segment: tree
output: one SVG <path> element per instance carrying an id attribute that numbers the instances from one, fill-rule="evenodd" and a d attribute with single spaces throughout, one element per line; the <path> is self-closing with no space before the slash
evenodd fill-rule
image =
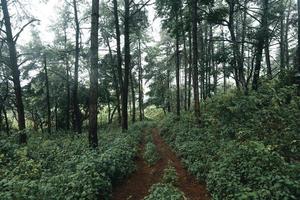
<path id="1" fill-rule="evenodd" d="M 13 35 L 12 31 L 12 27 L 10 19 L 10 16 L 7 4 L 7 0 L 1 0 L 1 4 L 4 18 L 4 20 L 6 31 L 5 30 L 6 36 L 6 41 L 8 46 L 9 54 L 9 66 L 11 70 L 13 79 L 14 87 L 18 117 L 18 127 L 20 131 L 20 133 L 19 142 L 22 144 L 27 142 L 27 136 L 25 132 L 23 131 L 26 127 L 25 122 L 25 115 L 23 102 L 22 97 L 22 90 L 20 82 L 20 72 L 19 68 L 20 64 L 18 64 L 18 57 L 16 47 L 16 43 L 18 39 L 19 36 L 25 27 L 34 21 L 29 22 L 21 28 L 19 32 L 14 36 Z"/>
<path id="2" fill-rule="evenodd" d="M 48 129 L 48 133 L 51 134 L 51 110 L 50 99 L 49 82 L 48 76 L 47 63 L 47 58 L 45 53 L 44 55 L 44 66 L 45 80 L 46 94 L 47 110 L 47 121 Z"/>
<path id="3" fill-rule="evenodd" d="M 199 96 L 198 77 L 198 51 L 197 32 L 197 21 L 198 17 L 197 12 L 197 0 L 193 0 L 191 5 L 192 9 L 192 33 L 193 59 L 193 78 L 194 96 L 194 107 L 196 119 L 200 117 L 200 107 Z"/>
<path id="4" fill-rule="evenodd" d="M 89 106 L 89 142 L 91 147 L 95 148 L 98 146 L 97 129 L 97 111 L 98 89 L 98 29 L 99 23 L 98 18 L 99 20 L 99 0 L 93 0 L 92 3 L 91 35 L 91 39 L 90 60 L 91 64 L 90 79 L 90 85 Z"/>
<path id="5" fill-rule="evenodd" d="M 80 26 L 78 17 L 78 13 L 77 4 L 76 0 L 73 0 L 74 13 L 75 31 L 75 57 L 74 76 L 73 95 L 72 97 L 74 114 L 73 117 L 73 128 L 77 133 L 81 133 L 81 112 L 79 107 L 78 98 L 78 77 L 79 63 L 80 49 L 79 42 L 80 30 Z"/>

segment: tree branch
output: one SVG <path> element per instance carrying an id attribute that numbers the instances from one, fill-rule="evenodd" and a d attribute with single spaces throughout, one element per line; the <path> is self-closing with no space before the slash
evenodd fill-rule
<path id="1" fill-rule="evenodd" d="M 19 31 L 13 38 L 15 43 L 16 43 L 20 35 L 24 30 L 27 26 L 36 21 L 41 21 L 37 19 L 33 19 L 31 20 L 22 27 Z"/>

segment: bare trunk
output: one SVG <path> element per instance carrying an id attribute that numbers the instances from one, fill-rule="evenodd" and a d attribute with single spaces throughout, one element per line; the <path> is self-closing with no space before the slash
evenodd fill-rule
<path id="1" fill-rule="evenodd" d="M 197 32 L 197 21 L 198 17 L 197 14 L 197 0 L 193 0 L 192 3 L 192 29 L 193 47 L 193 78 L 194 96 L 194 103 L 195 115 L 198 121 L 200 117 L 200 107 L 199 96 L 198 77 L 198 63 L 197 65 L 198 59 L 198 51 Z"/>
<path id="2" fill-rule="evenodd" d="M 66 126 L 67 130 L 70 130 L 70 106 L 71 102 L 70 97 L 71 99 L 70 90 L 70 69 L 68 57 L 67 48 L 67 38 L 66 27 L 64 30 L 64 42 L 65 56 L 66 74 L 66 83 L 67 97 L 66 113 Z"/>
<path id="3" fill-rule="evenodd" d="M 75 19 L 75 27 L 76 31 L 75 40 L 75 58 L 74 73 L 74 77 L 73 96 L 73 107 L 74 111 L 73 122 L 73 127 L 75 132 L 80 133 L 81 133 L 81 114 L 78 101 L 78 80 L 79 60 L 80 49 L 79 44 L 79 39 L 80 29 L 78 16 L 77 5 L 76 0 L 73 0 L 74 11 Z"/>
<path id="4" fill-rule="evenodd" d="M 139 72 L 138 74 L 139 84 L 139 117 L 140 121 L 142 121 L 144 117 L 143 104 L 143 71 L 141 59 L 141 46 L 140 37 L 138 40 L 139 62 L 138 61 L 139 65 L 139 70 L 138 68 Z"/>
<path id="5" fill-rule="evenodd" d="M 48 76 L 47 63 L 47 59 L 45 54 L 44 57 L 44 65 L 45 79 L 46 95 L 47 112 L 47 130 L 50 135 L 51 133 L 51 111 L 50 98 L 49 83 Z"/>
<path id="6" fill-rule="evenodd" d="M 3 15 L 5 23 L 6 33 L 6 38 L 8 46 L 9 54 L 9 62 L 12 73 L 13 80 L 17 111 L 18 115 L 18 127 L 20 131 L 19 140 L 20 143 L 22 144 L 27 142 L 27 136 L 25 132 L 23 131 L 26 127 L 25 122 L 25 118 L 23 102 L 22 97 L 22 91 L 20 81 L 20 73 L 18 64 L 17 57 L 16 45 L 13 37 L 10 19 L 10 17 L 7 4 L 7 0 L 1 0 Z"/>
<path id="7" fill-rule="evenodd" d="M 257 42 L 256 49 L 256 60 L 254 70 L 254 74 L 253 78 L 252 87 L 254 90 L 257 90 L 259 86 L 259 79 L 261 67 L 262 56 L 262 52 L 265 44 L 268 38 L 268 8 L 269 0 L 264 0 L 263 3 L 263 13 L 261 21 L 262 21 L 260 31 L 259 29 Z"/>
<path id="8" fill-rule="evenodd" d="M 180 31 L 176 30 L 176 113 L 179 118 L 180 114 L 180 61 L 179 44 L 179 32 Z M 176 23 L 178 23 L 178 14 L 176 14 Z"/>
<path id="9" fill-rule="evenodd" d="M 136 109 L 135 100 L 136 102 L 135 98 L 135 94 L 134 83 L 132 72 L 131 71 L 130 76 L 131 91 L 132 99 L 132 122 L 135 123 L 136 119 Z"/>
<path id="10" fill-rule="evenodd" d="M 192 109 L 191 108 L 191 93 L 192 87 L 191 89 L 192 81 L 192 66 L 193 68 L 192 63 L 192 32 L 190 27 L 188 34 L 189 46 L 189 62 L 188 83 L 188 110 Z"/>
<path id="11" fill-rule="evenodd" d="M 130 12 L 129 14 L 130 8 L 130 2 L 129 0 L 125 0 L 124 9 L 125 9 L 124 22 L 124 40 L 125 60 L 125 65 L 124 82 L 122 90 L 122 130 L 124 131 L 128 130 L 128 87 L 129 83 L 130 63 L 130 29 L 129 25 L 130 21 Z"/>
<path id="12" fill-rule="evenodd" d="M 91 38 L 90 59 L 91 66 L 90 79 L 90 84 L 89 105 L 89 141 L 90 147 L 95 148 L 98 146 L 97 125 L 97 112 L 98 90 L 98 33 L 99 25 L 98 21 L 99 15 L 99 0 L 93 0 L 92 2 L 91 29 Z"/>

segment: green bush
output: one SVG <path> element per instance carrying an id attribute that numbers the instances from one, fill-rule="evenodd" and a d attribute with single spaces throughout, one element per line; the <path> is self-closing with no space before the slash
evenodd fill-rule
<path id="1" fill-rule="evenodd" d="M 174 186 L 176 186 L 178 184 L 178 180 L 177 173 L 175 168 L 169 165 L 168 166 L 165 170 L 164 168 L 163 183 L 170 184 Z"/>
<path id="2" fill-rule="evenodd" d="M 160 158 L 159 154 L 156 149 L 156 145 L 152 142 L 151 141 L 146 143 L 144 151 L 144 155 L 143 156 L 147 163 L 147 164 L 151 166 L 155 164 Z"/>
<path id="3" fill-rule="evenodd" d="M 167 184 L 159 183 L 152 186 L 149 192 L 150 194 L 143 199 L 145 200 L 184 200 L 185 198 L 183 193 L 171 184 Z"/>
<path id="4" fill-rule="evenodd" d="M 20 146 L 15 144 L 15 135 L 8 138 L 4 137 L 0 139 L 0 199 L 65 199 L 96 199 L 100 196 L 104 199 L 108 199 L 111 193 L 112 185 L 132 172 L 135 168 L 134 158 L 137 152 L 137 146 L 140 140 L 144 124 L 138 124 L 130 128 L 127 134 L 123 134 L 117 131 L 113 132 L 102 132 L 99 136 L 100 145 L 99 149 L 93 150 L 89 149 L 85 135 L 70 135 L 64 134 L 42 135 L 31 133 L 29 135 L 29 140 L 27 146 Z"/>
<path id="5" fill-rule="evenodd" d="M 300 188 L 299 186 L 300 182 L 292 179 L 289 176 L 290 172 L 287 163 L 276 153 L 271 151 L 261 143 L 257 142 L 249 142 L 241 144 L 235 142 L 228 143 L 226 147 L 220 151 L 218 160 L 214 162 L 208 175 L 207 182 L 208 188 L 214 199 L 296 199 Z"/>
<path id="6" fill-rule="evenodd" d="M 300 167 L 297 161 L 300 157 L 300 98 L 296 95 L 295 86 L 283 86 L 280 82 L 265 83 L 257 92 L 251 91 L 246 95 L 233 91 L 220 95 L 216 95 L 202 104 L 201 125 L 197 124 L 191 113 L 183 113 L 179 122 L 175 115 L 168 115 L 161 123 L 161 134 L 181 158 L 185 166 L 198 180 L 206 181 L 213 199 L 300 199 L 299 181 Z"/>

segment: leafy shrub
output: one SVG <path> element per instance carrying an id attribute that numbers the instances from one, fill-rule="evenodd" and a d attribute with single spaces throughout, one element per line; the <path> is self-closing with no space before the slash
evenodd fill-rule
<path id="1" fill-rule="evenodd" d="M 289 177 L 288 164 L 276 153 L 271 151 L 262 144 L 258 142 L 251 142 L 251 141 L 244 144 L 240 144 L 236 142 L 229 142 L 226 147 L 220 151 L 218 160 L 214 162 L 208 175 L 207 181 L 208 187 L 214 199 L 297 199 L 296 195 L 300 195 L 299 190 L 300 181 L 293 180 Z"/>
<path id="2" fill-rule="evenodd" d="M 144 156 L 144 158 L 148 164 L 149 165 L 151 166 L 155 164 L 160 158 L 160 157 L 156 149 L 156 145 L 153 142 L 149 141 L 151 142 L 147 142 L 145 146 L 144 153 L 143 158 Z"/>
<path id="3" fill-rule="evenodd" d="M 150 194 L 146 197 L 143 199 L 146 200 L 183 200 L 185 199 L 184 194 L 179 190 L 177 188 L 170 184 L 159 183 L 152 186 L 149 192 Z"/>
<path id="4" fill-rule="evenodd" d="M 178 180 L 177 173 L 175 168 L 169 165 L 165 170 L 164 168 L 163 182 L 167 184 L 172 184 L 170 185 L 176 186 L 178 184 Z"/>
<path id="5" fill-rule="evenodd" d="M 0 199 L 55 199 L 96 199 L 100 196 L 104 199 L 108 199 L 111 193 L 112 185 L 116 182 L 125 177 L 135 169 L 134 161 L 137 151 L 137 146 L 141 137 L 144 124 L 137 124 L 129 130 L 127 134 L 122 134 L 118 131 L 114 132 L 104 132 L 99 135 L 100 141 L 100 145 L 99 149 L 93 150 L 89 149 L 85 135 L 78 136 L 62 134 L 55 134 L 42 136 L 38 134 L 29 134 L 29 140 L 27 146 L 20 146 L 15 144 L 15 135 L 4 139 L 0 138 Z"/>
<path id="6" fill-rule="evenodd" d="M 180 121 L 173 115 L 167 116 L 161 124 L 161 134 L 181 158 L 186 168 L 199 180 L 206 181 L 212 196 L 215 199 L 300 199 L 299 181 L 300 167 L 297 161 L 300 157 L 300 137 L 299 133 L 300 127 L 300 98 L 296 95 L 295 86 L 286 86 L 276 82 L 265 83 L 257 92 L 251 91 L 247 96 L 234 91 L 221 95 L 217 95 L 203 103 L 202 110 L 201 124 L 195 124 L 195 120 L 191 114 L 182 113 Z"/>

